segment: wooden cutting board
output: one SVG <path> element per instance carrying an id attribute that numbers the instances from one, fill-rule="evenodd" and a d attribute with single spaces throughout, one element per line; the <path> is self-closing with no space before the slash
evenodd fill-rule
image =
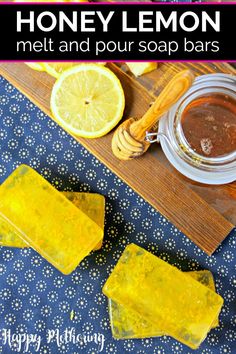
<path id="1" fill-rule="evenodd" d="M 118 161 L 111 152 L 111 144 L 112 132 L 105 137 L 92 140 L 81 138 L 77 140 L 113 171 L 154 207 L 173 223 L 210 256 L 233 228 L 236 221 L 236 184 L 234 183 L 224 186 L 205 186 L 192 182 L 178 173 L 175 169 L 170 166 L 158 145 L 154 147 L 143 156 L 135 160 L 129 161 Z M 120 79 L 124 89 L 126 98 L 126 107 L 124 117 L 141 117 L 172 75 L 177 71 L 183 68 L 190 67 L 196 75 L 214 72 L 224 72 L 236 74 L 235 70 L 228 64 L 174 64 L 166 63 L 160 65 L 158 69 L 137 79 L 133 77 L 131 73 L 125 73 L 126 66 L 112 64 L 108 65 L 117 75 Z M 0 68 L 0 73 L 28 97 L 47 114 L 50 116 L 50 93 L 55 80 L 45 73 L 34 71 L 22 63 L 1 63 Z"/>

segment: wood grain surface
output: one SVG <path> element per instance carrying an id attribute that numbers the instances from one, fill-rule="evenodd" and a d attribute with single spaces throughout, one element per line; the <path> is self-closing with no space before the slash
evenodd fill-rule
<path id="1" fill-rule="evenodd" d="M 79 138 L 79 142 L 105 164 L 167 218 L 208 254 L 212 254 L 232 229 L 234 225 L 204 200 L 198 191 L 193 190 L 194 185 L 178 174 L 168 165 L 158 147 L 152 149 L 144 156 L 138 159 L 125 162 L 117 160 L 111 152 L 111 144 L 112 132 L 103 138 L 91 140 Z M 143 115 L 155 97 L 172 74 L 182 68 L 190 65 L 196 74 L 219 71 L 226 72 L 235 72 L 229 65 L 225 64 L 214 65 L 214 64 L 197 65 L 185 64 L 161 64 L 159 69 L 137 80 L 114 64 L 109 64 L 110 68 L 115 72 L 120 79 L 124 89 L 126 98 L 126 107 L 124 117 L 139 117 Z M 55 80 L 45 73 L 35 72 L 22 63 L 1 63 L 0 70 L 1 74 L 28 97 L 47 114 L 50 116 L 50 93 Z M 235 199 L 235 193 L 231 199 Z"/>
<path id="2" fill-rule="evenodd" d="M 235 225 L 236 223 L 236 182 L 229 184 L 220 186 L 206 185 L 192 181 L 182 175 L 169 163 L 159 145 L 155 145 L 152 149 L 152 155 L 163 164 L 173 173 L 207 202 L 224 216 L 224 217 Z M 139 83 L 149 90 L 152 95 L 157 96 L 163 86 L 165 86 L 171 76 L 179 70 L 186 68 L 186 64 L 182 63 L 176 64 L 168 64 L 160 65 L 159 69 L 148 74 L 142 76 L 138 79 Z M 202 75 L 206 73 L 222 72 L 236 75 L 236 70 L 230 65 L 226 63 L 211 64 L 207 63 L 188 63 L 188 67 L 197 75 Z M 125 64 L 121 67 L 125 71 L 128 69 Z M 126 74 L 132 75 L 128 70 Z"/>

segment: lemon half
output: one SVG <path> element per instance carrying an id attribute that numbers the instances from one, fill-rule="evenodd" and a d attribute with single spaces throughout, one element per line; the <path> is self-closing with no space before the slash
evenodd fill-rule
<path id="1" fill-rule="evenodd" d="M 44 63 L 44 67 L 46 72 L 52 76 L 56 78 L 60 78 L 58 77 L 66 70 L 76 65 L 78 65 L 78 63 L 68 62 L 56 62 L 54 63 Z"/>
<path id="2" fill-rule="evenodd" d="M 58 77 L 66 70 L 71 68 L 72 67 L 81 64 L 78 62 L 56 62 L 54 63 L 45 63 L 43 64 L 46 72 L 52 76 L 56 78 L 60 78 Z M 107 63 L 98 63 L 104 65 Z"/>
<path id="3" fill-rule="evenodd" d="M 104 135 L 114 128 L 123 116 L 125 101 L 123 89 L 119 80 L 112 71 L 105 67 L 97 64 L 80 64 L 69 69 L 62 73 L 54 85 L 51 96 L 51 110 L 54 117 L 59 124 L 70 133 L 77 136 L 89 138 L 96 138 Z"/>

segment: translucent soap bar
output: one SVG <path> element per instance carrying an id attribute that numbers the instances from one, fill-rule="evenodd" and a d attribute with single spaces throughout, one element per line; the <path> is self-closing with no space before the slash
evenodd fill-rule
<path id="1" fill-rule="evenodd" d="M 63 193 L 74 205 L 80 209 L 86 214 L 103 229 L 104 232 L 105 209 L 105 197 L 101 195 L 97 194 L 89 193 L 64 192 Z M 103 239 L 95 246 L 94 250 L 97 250 L 101 248 Z"/>
<path id="2" fill-rule="evenodd" d="M 168 333 L 164 333 L 158 326 L 153 323 L 146 320 L 140 314 L 135 311 L 125 307 L 117 303 L 110 299 L 108 301 L 109 307 L 109 311 L 112 334 L 114 338 L 119 339 L 145 338 L 154 337 L 165 335 L 168 335 Z M 211 272 L 206 270 L 201 271 L 189 272 L 187 274 L 212 290 L 215 291 L 214 279 Z M 218 326 L 218 320 L 217 318 L 211 327 L 214 328 Z"/>
<path id="3" fill-rule="evenodd" d="M 15 226 L 11 224 L 0 215 L 0 244 L 1 246 L 14 247 L 24 248 L 30 246 L 19 236 L 19 232 L 15 227 Z"/>
<path id="4" fill-rule="evenodd" d="M 105 206 L 105 200 L 104 196 L 97 194 L 86 193 L 68 192 L 62 192 L 66 198 L 70 200 L 73 204 L 83 212 L 91 219 L 94 221 L 104 230 Z M 12 225 L 5 220 L 0 216 L 0 245 L 3 246 L 24 248 L 29 246 L 26 242 L 22 240 L 17 229 Z M 94 250 L 100 249 L 102 245 L 102 239 L 96 246 Z"/>
<path id="5" fill-rule="evenodd" d="M 213 276 L 211 272 L 207 270 L 200 270 L 202 271 L 197 271 L 187 272 L 186 274 L 191 276 L 191 277 L 199 282 L 203 285 L 207 287 L 213 291 L 216 292 L 215 284 Z M 215 327 L 219 326 L 219 320 L 218 315 L 212 325 L 212 328 L 217 328 Z"/>
<path id="6" fill-rule="evenodd" d="M 103 237 L 103 231 L 101 227 L 73 204 L 61 193 L 52 186 L 45 179 L 32 169 L 25 165 L 21 165 L 7 178 L 0 188 L 0 213 L 1 217 L 17 229 L 18 233 L 22 240 L 32 247 L 48 261 L 64 274 L 68 274 L 72 272 L 81 261 L 85 257 L 100 243 Z"/>
<path id="7" fill-rule="evenodd" d="M 223 304 L 223 299 L 217 294 L 188 275 L 184 273 L 136 245 L 130 243 L 125 250 L 103 288 L 103 293 L 109 298 L 128 309 L 135 311 L 150 323 L 152 323 L 166 333 L 193 349 L 197 349 L 204 339 L 218 316 Z"/>

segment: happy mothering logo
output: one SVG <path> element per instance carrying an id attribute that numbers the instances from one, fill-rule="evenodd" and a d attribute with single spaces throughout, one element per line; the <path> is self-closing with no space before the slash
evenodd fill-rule
<path id="1" fill-rule="evenodd" d="M 105 336 L 99 333 L 96 333 L 87 335 L 83 334 L 77 334 L 74 327 L 69 327 L 62 332 L 58 329 L 48 329 L 46 332 L 46 343 L 49 344 L 53 342 L 60 348 L 64 344 L 68 343 L 86 345 L 93 342 L 98 346 L 98 352 L 102 352 L 104 348 Z M 22 353 L 27 353 L 33 346 L 35 352 L 39 352 L 42 344 L 44 340 L 42 336 L 37 334 L 29 333 L 14 333 L 9 329 L 2 329 L 1 334 L 0 341 L 3 346 L 7 346 L 17 352 Z"/>

